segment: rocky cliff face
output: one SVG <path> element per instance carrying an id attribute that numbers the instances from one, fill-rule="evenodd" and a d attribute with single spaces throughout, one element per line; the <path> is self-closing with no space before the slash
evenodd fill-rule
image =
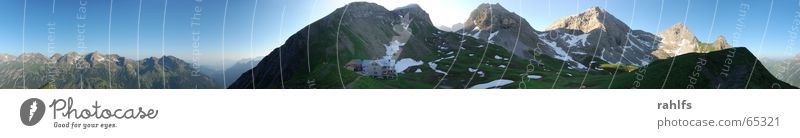
<path id="1" fill-rule="evenodd" d="M 536 53 L 551 56 L 557 55 L 557 52 L 551 47 L 541 42 L 537 34 L 539 32 L 531 27 L 527 20 L 514 13 L 507 10 L 499 4 L 481 4 L 474 10 L 470 14 L 469 18 L 465 21 L 463 30 L 457 32 L 476 38 L 480 40 L 499 45 L 516 56 L 529 59 Z"/>
<path id="2" fill-rule="evenodd" d="M 726 49 L 733 47 L 725 41 L 727 40 L 722 36 L 717 37 L 713 43 L 704 43 L 697 39 L 687 26 L 682 23 L 676 23 L 676 24 L 658 34 L 661 39 L 661 43 L 658 44 L 658 49 L 650 53 L 659 59 L 664 59 L 688 53 L 706 53 Z"/>
<path id="3" fill-rule="evenodd" d="M 682 23 L 677 23 L 671 27 L 659 33 L 658 36 L 662 38 L 661 42 L 657 50 L 653 51 L 652 54 L 660 59 L 663 59 L 680 55 L 687 53 L 694 52 L 700 45 L 699 41 L 689 29 L 689 28 Z"/>
<path id="4" fill-rule="evenodd" d="M 728 44 L 724 36 L 718 36 L 716 40 L 711 44 L 711 48 L 718 50 L 727 49 L 733 47 L 729 44 Z M 703 51 L 706 52 L 710 52 L 708 51 Z"/>
<path id="5" fill-rule="evenodd" d="M 584 65 L 588 65 L 594 63 L 603 62 L 643 66 L 654 60 L 649 53 L 656 48 L 658 38 L 651 34 L 644 31 L 636 30 L 632 30 L 624 23 L 609 13 L 605 10 L 598 7 L 592 7 L 581 13 L 563 18 L 550 25 L 545 31 L 540 34 L 540 38 L 550 45 L 560 48 L 563 51 L 560 57 L 568 57 L 575 62 Z"/>
<path id="6" fill-rule="evenodd" d="M 596 30 L 604 32 L 609 36 L 608 38 L 613 40 L 619 38 L 624 38 L 623 36 L 627 34 L 631 29 L 624 23 L 609 13 L 605 10 L 598 7 L 591 7 L 583 12 L 576 15 L 569 16 L 559 20 L 550 25 L 546 30 L 555 30 L 560 29 L 575 30 L 579 31 L 583 33 L 588 33 Z M 621 40 L 615 40 L 618 42 L 624 42 Z"/>

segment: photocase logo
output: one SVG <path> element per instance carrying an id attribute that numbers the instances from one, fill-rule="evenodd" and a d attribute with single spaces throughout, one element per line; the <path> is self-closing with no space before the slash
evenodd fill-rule
<path id="1" fill-rule="evenodd" d="M 36 124 L 41 120 L 43 116 L 45 111 L 45 107 L 43 101 L 37 98 L 30 98 L 22 103 L 20 110 L 20 117 L 23 124 L 27 126 L 32 126 Z"/>

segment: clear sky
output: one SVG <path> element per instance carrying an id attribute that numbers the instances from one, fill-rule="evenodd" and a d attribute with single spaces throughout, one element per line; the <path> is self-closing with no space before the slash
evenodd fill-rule
<path id="1" fill-rule="evenodd" d="M 142 0 L 141 12 L 139 5 L 140 0 L 113 0 L 113 7 L 110 0 L 88 0 L 86 7 L 86 52 L 114 53 L 130 58 L 171 55 L 184 59 L 194 59 L 193 51 L 199 51 L 200 63 L 204 65 L 220 65 L 223 61 L 230 62 L 245 58 L 263 56 L 281 44 L 290 36 L 306 25 L 323 17 L 353 0 L 148 0 Z M 481 3 L 499 3 L 507 9 L 520 15 L 528 20 L 536 30 L 543 30 L 555 20 L 581 12 L 591 6 L 602 7 L 633 28 L 656 33 L 678 22 L 685 22 L 700 40 L 708 42 L 720 35 L 726 36 L 731 44 L 738 47 L 747 47 L 759 56 L 780 57 L 797 54 L 796 45 L 790 45 L 791 35 L 794 20 L 800 21 L 800 17 L 796 17 L 800 3 L 796 0 L 753 0 L 570 0 L 409 0 L 370 0 L 391 10 L 412 3 L 417 3 L 430 14 L 434 24 L 447 26 L 465 21 L 471 11 Z M 75 17 L 80 14 L 81 0 L 10 0 L 1 0 L 0 8 L 0 53 L 19 54 L 23 52 L 48 53 L 48 23 L 55 23 L 55 39 L 54 52 L 61 53 L 80 50 L 77 46 L 79 20 Z M 199 31 L 199 49 L 192 48 L 192 31 Z M 192 17 L 199 13 L 199 27 L 192 28 Z M 139 46 L 137 49 L 137 26 L 139 33 Z M 203 10 L 198 13 L 194 11 L 198 6 Z M 735 34 L 742 34 L 737 39 Z"/>

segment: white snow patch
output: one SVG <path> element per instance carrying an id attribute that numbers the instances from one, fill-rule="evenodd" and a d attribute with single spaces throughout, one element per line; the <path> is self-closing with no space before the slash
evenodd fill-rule
<path id="1" fill-rule="evenodd" d="M 496 80 L 486 83 L 474 85 L 475 86 L 470 87 L 470 89 L 484 89 L 495 88 L 507 85 L 512 83 L 515 81 L 503 79 L 498 79 L 500 80 Z"/>
<path id="2" fill-rule="evenodd" d="M 506 68 L 506 65 L 500 65 L 497 67 L 502 68 Z"/>
<path id="3" fill-rule="evenodd" d="M 414 66 L 418 66 L 423 64 L 425 62 L 419 61 L 417 61 L 413 59 L 409 58 L 405 58 L 400 60 L 395 64 L 394 68 L 395 67 L 396 72 L 401 73 L 409 67 Z"/>
<path id="4" fill-rule="evenodd" d="M 504 59 L 498 55 L 495 55 L 494 58 L 498 60 Z"/>
<path id="5" fill-rule="evenodd" d="M 392 58 L 396 53 L 400 51 L 400 46 L 406 45 L 404 44 L 406 43 L 401 43 L 397 40 L 391 41 L 389 45 L 385 45 L 386 51 L 386 56 L 384 56 L 384 59 L 392 59 Z"/>
<path id="6" fill-rule="evenodd" d="M 575 64 L 577 68 L 585 69 L 588 68 L 573 59 L 572 58 L 572 57 L 568 55 L 566 51 L 565 51 L 560 47 L 559 47 L 555 44 L 557 43 L 544 38 L 548 35 L 544 34 L 544 35 L 541 34 L 537 36 L 541 39 L 539 40 L 541 40 L 554 50 L 556 55 L 554 55 L 555 57 L 553 58 L 559 59 L 561 60 L 575 63 Z"/>
<path id="7" fill-rule="evenodd" d="M 451 54 L 451 56 L 439 59 L 429 62 L 428 63 L 429 67 L 436 72 L 439 73 L 446 75 L 448 74 L 448 73 L 437 69 L 437 65 L 438 66 L 435 62 L 440 62 L 442 60 L 455 58 L 455 56 L 452 56 Z"/>
<path id="8" fill-rule="evenodd" d="M 97 62 L 102 62 L 106 60 L 103 56 L 98 56 L 97 58 Z"/>
<path id="9" fill-rule="evenodd" d="M 432 61 L 434 62 L 438 62 L 445 59 L 451 59 L 455 57 L 456 56 L 452 56 L 451 54 L 451 56 L 439 59 Z"/>
<path id="10" fill-rule="evenodd" d="M 565 36 L 563 37 L 568 37 L 566 41 L 568 44 L 569 42 L 569 47 L 577 46 L 578 42 L 582 42 L 581 45 L 582 46 L 586 46 L 587 37 L 590 35 L 587 32 L 586 34 L 582 34 L 577 36 L 569 34 L 564 34 Z"/>
<path id="11" fill-rule="evenodd" d="M 470 36 L 476 39 L 480 39 L 479 36 L 481 32 L 480 29 L 479 31 L 471 35 Z"/>
<path id="12" fill-rule="evenodd" d="M 495 37 L 499 32 L 500 31 L 496 31 L 492 33 L 491 33 L 488 39 L 488 42 L 493 44 L 494 42 L 493 37 Z"/>
<path id="13" fill-rule="evenodd" d="M 468 68 L 469 73 L 470 72 L 474 72 L 478 71 L 478 69 Z"/>
<path id="14" fill-rule="evenodd" d="M 540 79 L 543 77 L 539 75 L 527 75 L 527 78 L 532 79 Z"/>
<path id="15" fill-rule="evenodd" d="M 447 75 L 447 73 L 443 71 L 437 69 L 437 65 L 438 66 L 436 63 L 432 62 L 428 62 L 430 68 L 436 72 L 439 73 L 446 75 Z"/>
<path id="16" fill-rule="evenodd" d="M 649 62 L 647 60 L 641 59 L 640 60 L 641 64 L 639 65 L 642 66 L 649 64 Z"/>
<path id="17" fill-rule="evenodd" d="M 419 68 L 416 68 L 418 69 L 414 72 L 417 73 L 421 73 L 423 71 Z"/>
<path id="18" fill-rule="evenodd" d="M 587 55 L 587 53 L 583 52 L 571 52 L 569 53 L 582 55 Z"/>
<path id="19" fill-rule="evenodd" d="M 605 70 L 604 69 L 597 67 L 595 67 L 595 70 L 601 71 Z"/>
<path id="20" fill-rule="evenodd" d="M 567 60 L 569 56 L 566 51 L 559 47 L 557 47 L 556 42 L 551 41 L 544 38 L 540 34 L 540 40 L 546 44 L 554 50 L 556 55 L 555 55 L 554 59 L 555 58 L 563 60 Z"/>
<path id="21" fill-rule="evenodd" d="M 604 47 L 601 51 L 600 59 L 604 61 L 610 62 L 604 58 L 605 49 Z"/>

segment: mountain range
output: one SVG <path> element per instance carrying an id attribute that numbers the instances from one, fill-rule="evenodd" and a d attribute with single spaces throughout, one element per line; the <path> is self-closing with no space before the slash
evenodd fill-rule
<path id="1" fill-rule="evenodd" d="M 784 59 L 777 59 L 761 58 L 764 64 L 770 71 L 773 74 L 779 79 L 784 81 L 794 86 L 800 86 L 800 77 L 797 76 L 800 75 L 800 54 Z"/>
<path id="2" fill-rule="evenodd" d="M 720 35 L 715 42 L 707 43 L 699 41 L 685 24 L 677 23 L 658 34 L 632 29 L 607 11 L 599 7 L 592 7 L 580 13 L 558 20 L 542 31 L 536 30 L 523 18 L 497 4 L 482 4 L 470 13 L 462 27 L 434 27 L 427 13 L 416 4 L 389 10 L 377 4 L 365 2 L 354 2 L 337 9 L 328 15 L 310 24 L 289 37 L 284 44 L 264 57 L 255 68 L 248 70 L 227 88 L 797 88 L 776 78 L 745 48 L 734 48 Z"/>
<path id="3" fill-rule="evenodd" d="M 196 70 L 188 63 L 173 56 L 151 57 L 140 60 L 135 60 L 112 54 L 107 55 L 96 52 L 89 53 L 84 55 L 74 52 L 63 54 L 57 54 L 47 57 L 39 53 L 27 53 L 16 56 L 5 54 L 0 54 L 0 78 L 0 88 L 22 89 L 27 88 L 57 88 L 68 89 L 91 88 L 101 89 L 105 88 L 124 89 L 131 89 L 144 88 L 157 89 L 166 88 L 171 89 L 220 88 L 212 79 Z"/>

